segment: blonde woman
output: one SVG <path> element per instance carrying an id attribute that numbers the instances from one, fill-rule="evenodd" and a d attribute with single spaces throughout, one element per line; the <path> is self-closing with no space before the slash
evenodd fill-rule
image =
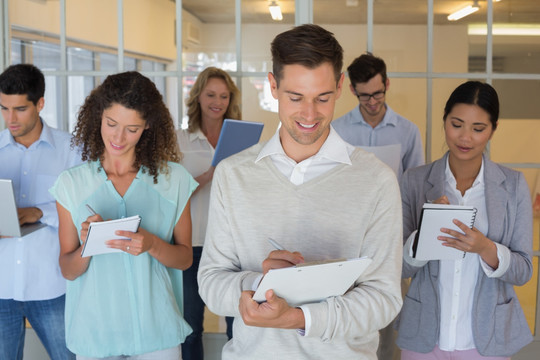
<path id="1" fill-rule="evenodd" d="M 190 95 L 186 103 L 188 116 L 188 129 L 177 131 L 178 142 L 183 155 L 182 163 L 199 184 L 191 200 L 191 213 L 193 225 L 192 239 L 193 249 L 193 265 L 184 274 L 184 304 L 185 318 L 194 330 L 182 346 L 182 355 L 184 360 L 203 360 L 203 352 L 202 336 L 203 330 L 204 303 L 198 294 L 197 273 L 206 231 L 210 191 L 214 170 L 211 164 L 224 119 L 241 119 L 240 100 L 240 92 L 228 74 L 223 70 L 210 66 L 201 72 L 191 90 Z M 232 336 L 232 318 L 227 318 L 227 334 L 230 340 Z"/>

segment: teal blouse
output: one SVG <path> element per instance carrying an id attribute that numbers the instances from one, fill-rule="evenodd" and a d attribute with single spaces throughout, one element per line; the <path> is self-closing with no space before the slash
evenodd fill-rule
<path id="1" fill-rule="evenodd" d="M 100 357 L 141 354 L 178 346 L 192 330 L 183 318 L 182 271 L 166 267 L 146 252 L 136 257 L 126 253 L 112 253 L 93 256 L 86 272 L 73 281 L 67 281 L 65 317 L 67 347 L 76 354 L 89 357 Z M 114 219 L 136 215 L 140 215 L 142 219 L 140 226 L 168 242 L 173 242 L 173 230 L 197 184 L 190 174 L 179 164 L 169 163 L 169 174 L 159 174 L 157 184 L 153 184 L 153 178 L 141 168 L 124 196 L 120 196 L 98 162 L 89 162 L 62 172 L 50 191 L 59 203 L 70 212 L 79 234 L 82 224 L 90 214 L 85 205 L 89 205 L 105 219 Z"/>

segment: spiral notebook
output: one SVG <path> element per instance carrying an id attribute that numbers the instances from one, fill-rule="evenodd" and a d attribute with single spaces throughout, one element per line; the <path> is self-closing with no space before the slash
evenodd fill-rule
<path id="1" fill-rule="evenodd" d="M 412 248 L 412 257 L 419 260 L 454 260 L 461 259 L 465 256 L 465 252 L 449 247 L 443 246 L 441 241 L 436 238 L 441 235 L 448 236 L 440 231 L 441 228 L 447 228 L 462 232 L 453 222 L 454 218 L 458 220 L 472 228 L 474 224 L 476 215 L 477 209 L 471 206 L 436 204 L 423 204 L 419 227 Z"/>

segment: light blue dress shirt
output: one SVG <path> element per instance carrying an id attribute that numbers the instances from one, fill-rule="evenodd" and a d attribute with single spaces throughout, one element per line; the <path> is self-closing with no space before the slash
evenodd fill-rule
<path id="1" fill-rule="evenodd" d="M 67 133 L 51 128 L 42 121 L 43 127 L 40 138 L 28 148 L 16 142 L 8 130 L 0 131 L 0 178 L 13 180 L 16 203 L 18 207 L 37 207 L 44 213 L 40 221 L 49 225 L 22 238 L 0 238 L 0 298 L 21 301 L 49 300 L 65 294 L 65 280 L 61 274 L 58 262 L 59 251 L 58 230 L 58 221 L 55 200 L 48 190 L 62 171 L 80 163 L 80 155 L 77 151 L 69 149 L 71 136 Z"/>
<path id="2" fill-rule="evenodd" d="M 191 330 L 182 315 L 182 271 L 168 268 L 147 253 L 136 256 L 121 252 L 93 256 L 85 273 L 72 281 L 67 281 L 66 302 L 66 340 L 68 348 L 76 354 L 89 357 L 106 357 L 116 355 L 136 355 L 174 347 L 182 343 Z M 137 215 L 141 216 L 141 227 L 166 241 L 173 243 L 173 230 L 197 184 L 190 174 L 179 164 L 169 163 L 169 173 L 158 175 L 158 183 L 154 184 L 153 177 L 141 168 L 124 196 L 120 196 L 98 162 L 89 162 L 62 173 L 51 190 L 58 202 L 70 212 L 79 234 L 82 224 L 90 215 L 86 203 L 105 219 L 115 219 Z"/>
<path id="3" fill-rule="evenodd" d="M 395 112 L 386 104 L 386 112 L 381 122 L 374 128 L 365 121 L 358 106 L 346 114 L 332 122 L 332 125 L 339 135 L 347 142 L 355 146 L 381 146 L 401 144 L 401 160 L 398 171 L 399 177 L 405 170 L 419 166 L 424 164 L 424 153 L 421 141 L 420 133 L 418 127 L 413 123 Z"/>

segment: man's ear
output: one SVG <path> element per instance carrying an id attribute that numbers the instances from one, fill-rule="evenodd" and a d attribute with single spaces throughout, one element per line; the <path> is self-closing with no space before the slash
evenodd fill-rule
<path id="1" fill-rule="evenodd" d="M 357 97 L 356 91 L 353 85 L 351 84 L 353 83 L 349 84 L 349 88 L 354 97 Z"/>
<path id="2" fill-rule="evenodd" d="M 336 99 L 337 99 L 341 96 L 344 79 L 344 73 L 341 73 L 340 78 L 338 81 L 336 90 Z"/>
<path id="3" fill-rule="evenodd" d="M 45 101 L 44 102 L 44 97 L 42 97 L 37 101 L 36 106 L 38 112 L 39 112 L 43 109 Z"/>
<path id="4" fill-rule="evenodd" d="M 386 80 L 385 87 L 385 91 L 389 91 L 388 90 L 390 86 L 390 80 L 388 77 Z"/>
<path id="5" fill-rule="evenodd" d="M 272 95 L 275 99 L 278 99 L 278 93 L 277 95 L 278 86 L 277 81 L 275 78 L 274 74 L 271 72 L 269 72 L 268 75 L 268 79 L 270 83 L 270 87 Z"/>

